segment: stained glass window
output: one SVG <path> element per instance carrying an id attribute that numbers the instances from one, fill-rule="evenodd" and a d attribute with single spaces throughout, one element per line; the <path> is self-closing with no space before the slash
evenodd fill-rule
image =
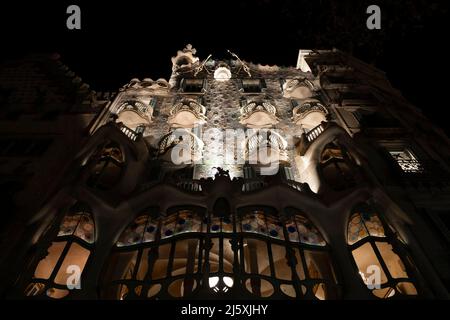
<path id="1" fill-rule="evenodd" d="M 284 240 L 283 228 L 278 218 L 264 213 L 264 211 L 256 211 L 256 210 L 249 213 L 244 214 L 241 219 L 240 227 L 240 231 L 243 232 L 255 233 L 263 235 L 282 240 Z"/>
<path id="2" fill-rule="evenodd" d="M 369 236 L 381 237 L 385 237 L 384 229 L 382 224 L 377 214 L 373 212 L 369 213 L 366 212 L 360 213 L 359 212 L 352 215 L 349 222 L 348 227 L 348 243 L 351 245 Z"/>
<path id="3" fill-rule="evenodd" d="M 189 232 L 206 232 L 206 223 L 197 212 L 190 210 L 181 210 L 167 217 L 162 221 L 161 234 L 162 239 L 171 237 L 178 234 Z"/>
<path id="4" fill-rule="evenodd" d="M 45 293 L 48 297 L 56 299 L 64 298 L 71 292 L 64 290 L 52 287 L 56 284 L 65 286 L 71 273 L 66 272 L 70 266 L 77 266 L 82 273 L 90 256 L 91 251 L 90 246 L 95 242 L 95 225 L 91 214 L 83 210 L 79 210 L 82 206 L 78 204 L 69 214 L 65 215 L 60 224 L 56 227 L 58 231 L 57 235 L 46 249 L 45 257 L 38 261 L 33 274 L 33 282 L 29 284 L 25 290 L 26 296 L 36 296 Z"/>
<path id="5" fill-rule="evenodd" d="M 321 246 L 327 245 L 322 236 L 318 230 L 306 217 L 300 215 L 296 215 L 290 219 L 286 223 L 286 228 L 289 236 L 289 240 L 293 242 L 300 242 L 305 244 Z"/>
<path id="6" fill-rule="evenodd" d="M 67 236 L 73 235 L 77 237 L 88 243 L 94 243 L 94 223 L 91 215 L 81 212 L 79 213 L 69 214 L 65 216 L 62 222 L 58 233 L 58 237 Z"/>
<path id="7" fill-rule="evenodd" d="M 117 246 L 120 247 L 134 245 L 142 243 L 151 242 L 155 240 L 158 228 L 158 219 L 153 219 L 146 215 L 144 215 L 135 219 L 135 220 L 122 234 L 117 243 Z"/>
<path id="8" fill-rule="evenodd" d="M 349 245 L 352 245 L 352 254 L 362 280 L 376 297 L 383 298 L 389 298 L 399 293 L 406 295 L 417 295 L 417 291 L 413 283 L 408 281 L 399 283 L 400 279 L 408 279 L 409 277 L 402 259 L 394 249 L 392 243 L 392 237 L 387 237 L 382 223 L 378 215 L 370 210 L 359 210 L 351 216 L 349 221 L 347 239 Z M 379 283 L 374 283 L 374 271 L 379 270 Z M 366 239 L 363 243 L 359 241 Z"/>
<path id="9" fill-rule="evenodd" d="M 211 220 L 210 228 L 210 232 L 215 233 L 223 232 L 225 233 L 229 233 L 233 232 L 233 218 L 234 217 L 231 216 L 227 217 L 212 217 Z"/>

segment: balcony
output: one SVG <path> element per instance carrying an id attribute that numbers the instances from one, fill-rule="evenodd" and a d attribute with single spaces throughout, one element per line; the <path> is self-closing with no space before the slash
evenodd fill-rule
<path id="1" fill-rule="evenodd" d="M 240 110 L 241 115 L 240 119 L 240 123 L 250 128 L 267 128 L 271 127 L 279 122 L 279 120 L 276 116 L 276 107 L 268 102 L 262 102 L 252 101 L 245 104 Z"/>
<path id="2" fill-rule="evenodd" d="M 174 105 L 170 112 L 168 122 L 172 127 L 191 128 L 206 123 L 206 108 L 202 105 L 196 101 L 192 99 L 183 99 L 182 101 Z"/>
<path id="3" fill-rule="evenodd" d="M 306 132 L 305 132 L 301 135 L 300 142 L 297 144 L 300 155 L 304 155 L 307 149 L 329 128 L 333 126 L 337 126 L 332 122 L 330 122 L 322 121 L 320 124 L 310 130 Z"/>
<path id="4" fill-rule="evenodd" d="M 273 130 L 264 130 L 266 129 L 257 131 L 252 135 L 246 139 L 244 143 L 245 147 L 245 159 L 251 163 L 253 160 L 260 164 L 265 165 L 281 161 L 287 161 L 287 142 L 280 134 Z"/>
<path id="5" fill-rule="evenodd" d="M 299 104 L 295 101 L 293 101 L 294 108 L 293 111 L 293 122 L 300 126 L 300 127 L 306 131 L 308 131 L 320 125 L 324 121 L 325 121 L 328 114 L 327 110 L 318 100 L 314 99 L 309 99 Z"/>
<path id="6" fill-rule="evenodd" d="M 137 131 L 131 129 L 124 125 L 123 123 L 119 122 L 120 123 L 116 123 L 117 127 L 132 141 L 136 141 L 141 135 L 142 137 L 142 131 L 140 131 L 142 127 L 139 127 Z"/>
<path id="7" fill-rule="evenodd" d="M 140 101 L 134 100 L 129 100 L 122 103 L 117 110 L 117 121 L 122 123 L 133 130 L 140 126 L 144 126 L 149 125 L 152 121 L 153 108 L 151 105 L 147 105 Z"/>
<path id="8" fill-rule="evenodd" d="M 310 81 L 306 79 L 293 79 L 286 81 L 283 85 L 283 95 L 285 98 L 302 99 L 307 99 L 312 97 L 315 95 L 314 88 L 314 84 Z"/>
<path id="9" fill-rule="evenodd" d="M 191 132 L 185 129 L 177 129 L 172 131 L 161 139 L 159 143 L 159 152 L 160 159 L 164 161 L 173 163 L 175 165 L 190 164 L 199 160 L 202 158 L 202 152 L 204 145 L 203 141 Z M 172 152 L 168 152 L 177 145 L 181 145 L 179 152 L 175 152 L 176 159 L 173 158 Z"/>

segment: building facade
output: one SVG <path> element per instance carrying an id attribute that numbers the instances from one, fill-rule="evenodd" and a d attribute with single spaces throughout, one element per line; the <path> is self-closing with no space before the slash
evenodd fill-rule
<path id="1" fill-rule="evenodd" d="M 37 204 L 23 209 L 3 235 L 10 252 L 2 261 L 2 290 L 5 297 L 37 299 L 357 299 L 448 299 L 450 289 L 449 254 L 450 156 L 449 139 L 393 88 L 381 71 L 337 50 L 300 50 L 296 67 L 267 66 L 244 61 L 230 51 L 229 59 L 199 58 L 195 49 L 189 45 L 172 58 L 172 72 L 169 80 L 133 79 L 114 94 L 100 101 L 94 92 L 88 93 L 91 119 L 80 127 L 79 142 L 55 149 L 64 157 L 56 162 L 65 165 L 60 176 L 47 172 L 45 176 L 54 180 L 54 187 L 41 187 L 50 195 Z M 29 186 L 33 191 L 40 188 L 39 183 Z"/>

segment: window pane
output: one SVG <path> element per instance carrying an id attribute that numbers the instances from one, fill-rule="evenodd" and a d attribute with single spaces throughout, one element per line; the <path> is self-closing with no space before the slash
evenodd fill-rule
<path id="1" fill-rule="evenodd" d="M 110 259 L 108 263 L 108 270 L 106 275 L 106 279 L 111 280 L 131 279 L 136 265 L 137 255 L 137 251 L 132 251 L 130 252 L 118 252 L 113 254 Z"/>
<path id="2" fill-rule="evenodd" d="M 288 265 L 288 261 L 286 258 L 286 250 L 284 246 L 276 245 L 272 245 L 272 253 L 274 266 L 275 270 L 275 274 L 276 278 L 284 280 L 292 280 L 292 272 L 290 266 Z"/>
<path id="3" fill-rule="evenodd" d="M 48 289 L 47 289 L 46 293 L 48 297 L 56 299 L 59 299 L 63 298 L 69 294 L 69 290 L 60 289 L 56 288 L 50 288 Z"/>
<path id="4" fill-rule="evenodd" d="M 47 279 L 49 278 L 67 242 L 53 242 L 48 249 L 48 255 L 39 262 L 37 266 L 35 271 L 34 278 L 38 278 Z"/>
<path id="5" fill-rule="evenodd" d="M 198 215 L 193 212 L 189 210 L 183 210 L 179 212 L 179 214 L 177 224 L 177 233 L 190 232 L 201 232 L 201 220 Z"/>
<path id="6" fill-rule="evenodd" d="M 167 244 L 160 246 L 158 249 L 158 254 L 159 252 L 158 258 L 154 265 L 152 273 L 152 276 L 151 276 L 153 280 L 158 279 L 165 278 L 167 274 L 168 261 L 170 253 L 171 244 Z"/>
<path id="7" fill-rule="evenodd" d="M 266 216 L 267 226 L 269 236 L 277 239 L 284 240 L 283 228 L 282 225 L 277 218 L 270 216 Z"/>
<path id="8" fill-rule="evenodd" d="M 289 236 L 290 241 L 296 242 L 300 242 L 311 245 L 324 246 L 327 244 L 318 230 L 306 217 L 300 215 L 296 215 L 288 220 L 286 224 L 286 228 Z"/>
<path id="9" fill-rule="evenodd" d="M 224 255 L 223 260 L 223 264 L 224 272 L 231 273 L 233 273 L 233 269 L 234 253 L 231 246 L 230 239 L 224 237 L 223 242 L 223 247 L 224 245 L 223 252 Z"/>
<path id="10" fill-rule="evenodd" d="M 258 240 L 250 239 L 245 239 L 243 244 L 244 248 L 245 271 L 248 273 L 265 275 L 270 276 L 270 266 L 268 257 L 267 246 L 266 242 Z"/>
<path id="11" fill-rule="evenodd" d="M 233 232 L 233 218 L 231 215 L 230 217 L 226 217 L 222 218 L 222 232 L 229 233 Z"/>
<path id="12" fill-rule="evenodd" d="M 60 226 L 60 230 L 59 231 L 58 236 L 62 236 L 71 235 L 73 234 L 78 224 L 80 219 L 80 215 L 78 214 L 74 214 L 76 215 L 66 215 L 63 220 Z"/>
<path id="13" fill-rule="evenodd" d="M 385 237 L 384 229 L 382 224 L 377 214 L 373 213 L 368 214 L 364 213 L 361 214 L 364 220 L 365 225 L 371 236 L 381 237 Z"/>
<path id="14" fill-rule="evenodd" d="M 364 238 L 368 236 L 368 233 L 364 225 L 363 220 L 360 214 L 359 213 L 355 213 L 350 219 L 350 221 L 348 227 L 348 244 L 351 245 Z"/>
<path id="15" fill-rule="evenodd" d="M 265 235 L 267 235 L 267 231 L 265 221 L 264 212 L 262 211 L 254 211 L 254 212 L 246 214 L 242 217 L 241 224 L 241 232 L 246 232 L 257 233 Z"/>
<path id="16" fill-rule="evenodd" d="M 303 266 L 302 260 L 299 249 L 298 248 L 294 248 L 295 256 L 297 264 L 296 265 L 296 269 L 297 275 L 301 281 L 305 279 L 305 274 Z"/>
<path id="17" fill-rule="evenodd" d="M 177 214 L 174 214 L 164 219 L 162 223 L 161 233 L 161 237 L 162 239 L 170 237 L 175 233 L 175 228 L 177 221 Z"/>
<path id="18" fill-rule="evenodd" d="M 85 214 L 80 217 L 80 221 L 77 228 L 74 235 L 88 243 L 94 243 L 94 222 L 91 216 L 86 214 Z"/>
<path id="19" fill-rule="evenodd" d="M 214 273 L 219 271 L 219 258 L 220 260 L 219 253 L 219 240 L 218 238 L 215 238 L 211 239 L 212 244 L 212 248 L 210 249 L 209 256 L 210 272 Z"/>
<path id="20" fill-rule="evenodd" d="M 324 279 L 329 280 L 335 282 L 336 278 L 334 272 L 328 252 L 316 251 L 305 250 L 304 253 L 309 277 L 313 279 Z"/>
<path id="21" fill-rule="evenodd" d="M 149 217 L 146 228 L 145 229 L 143 241 L 145 243 L 154 241 L 156 238 L 157 233 L 158 229 L 158 220 L 156 219 L 152 219 Z"/>
<path id="22" fill-rule="evenodd" d="M 269 297 L 274 293 L 274 289 L 272 284 L 268 281 L 263 279 L 255 278 L 251 278 L 253 279 L 247 279 L 245 283 L 247 290 L 256 295 L 262 297 Z"/>
<path id="23" fill-rule="evenodd" d="M 149 261 L 148 261 L 151 248 L 147 248 L 143 250 L 142 255 L 140 260 L 139 265 L 138 271 L 136 275 L 136 280 L 140 280 L 140 281 L 144 280 L 146 275 L 148 271 Z"/>
<path id="24" fill-rule="evenodd" d="M 144 233 L 147 221 L 148 216 L 141 216 L 137 218 L 136 218 L 134 222 L 123 232 L 118 241 L 117 244 L 118 247 L 134 245 L 142 242 L 143 233 Z"/>
<path id="25" fill-rule="evenodd" d="M 369 284 L 366 279 L 373 274 L 366 271 L 372 271 L 367 267 L 372 266 L 379 267 L 381 274 L 381 284 L 385 283 L 387 282 L 387 278 L 382 267 L 381 266 L 370 243 L 366 243 L 358 248 L 352 251 L 352 253 L 358 268 L 360 274 L 365 284 Z"/>
<path id="26" fill-rule="evenodd" d="M 73 274 L 67 273 L 68 267 L 73 265 L 78 267 L 82 273 L 89 256 L 90 251 L 82 247 L 76 243 L 72 243 L 69 250 L 66 255 L 60 269 L 59 270 L 55 279 L 55 283 L 63 285 L 67 285 L 67 278 Z"/>
<path id="27" fill-rule="evenodd" d="M 408 282 L 400 282 L 402 283 L 398 283 L 396 287 L 399 292 L 406 295 L 417 295 L 417 291 L 415 287 L 412 283 Z"/>
<path id="28" fill-rule="evenodd" d="M 390 273 L 393 278 L 407 278 L 408 276 L 404 265 L 399 256 L 395 253 L 393 251 L 392 245 L 388 243 L 381 242 L 377 242 L 376 245 Z"/>
<path id="29" fill-rule="evenodd" d="M 219 217 L 214 217 L 211 219 L 210 230 L 213 233 L 217 233 L 221 231 L 221 218 Z"/>
<path id="30" fill-rule="evenodd" d="M 173 261 L 172 272 L 172 276 L 183 274 L 191 274 L 196 272 L 198 264 L 198 250 L 199 240 L 195 239 L 189 239 L 176 242 L 175 247 L 175 251 Z"/>

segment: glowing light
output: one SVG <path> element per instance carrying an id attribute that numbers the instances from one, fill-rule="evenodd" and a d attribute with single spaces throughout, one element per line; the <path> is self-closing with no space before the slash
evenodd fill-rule
<path id="1" fill-rule="evenodd" d="M 210 277 L 209 280 L 209 284 L 210 288 L 211 288 L 215 287 L 218 283 L 219 281 L 219 277 L 215 276 L 216 277 Z"/>
<path id="2" fill-rule="evenodd" d="M 219 67 L 215 70 L 214 75 L 214 79 L 218 81 L 224 82 L 229 80 L 231 77 L 231 72 L 228 68 L 224 67 Z"/>
<path id="3" fill-rule="evenodd" d="M 232 287 L 233 287 L 234 282 L 232 278 L 230 277 L 224 277 L 223 280 L 226 285 L 227 286 L 231 288 Z"/>

